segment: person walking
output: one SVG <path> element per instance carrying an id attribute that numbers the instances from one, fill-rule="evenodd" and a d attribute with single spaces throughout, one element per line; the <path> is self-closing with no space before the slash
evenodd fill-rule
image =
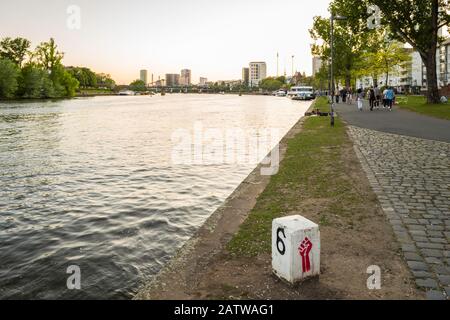
<path id="1" fill-rule="evenodd" d="M 376 97 L 375 94 L 375 90 L 371 87 L 368 92 L 369 101 L 370 107 L 370 111 L 373 111 L 375 104 Z"/>
<path id="2" fill-rule="evenodd" d="M 363 105 L 364 93 L 362 88 L 360 88 L 359 90 L 358 88 L 357 95 L 357 103 L 358 109 L 359 111 L 363 111 Z"/>
<path id="3" fill-rule="evenodd" d="M 378 85 L 375 85 L 374 91 L 375 95 L 375 107 L 379 108 L 380 107 L 381 93 L 380 88 L 379 90 Z"/>
<path id="4" fill-rule="evenodd" d="M 349 88 L 348 91 L 347 96 L 348 94 L 347 99 L 347 103 L 349 104 L 353 104 L 353 95 L 352 88 Z"/>
<path id="5" fill-rule="evenodd" d="M 394 91 L 390 86 L 387 90 L 386 96 L 387 106 L 389 109 L 389 111 L 392 111 L 394 101 L 395 97 L 395 95 Z"/>
<path id="6" fill-rule="evenodd" d="M 387 97 L 388 87 L 386 87 L 383 92 L 383 108 L 385 109 L 387 106 Z"/>

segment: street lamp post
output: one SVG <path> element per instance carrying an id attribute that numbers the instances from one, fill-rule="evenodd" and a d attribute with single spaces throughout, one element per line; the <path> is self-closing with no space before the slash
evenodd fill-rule
<path id="1" fill-rule="evenodd" d="M 335 88 L 334 77 L 334 21 L 337 20 L 345 20 L 348 18 L 346 17 L 332 14 L 330 20 L 330 25 L 331 29 L 330 36 L 330 49 L 331 53 L 330 70 L 330 80 L 329 91 L 330 97 L 331 111 L 330 116 L 331 114 L 331 125 L 334 126 L 334 106 L 335 108 L 334 102 L 335 96 L 334 92 Z"/>

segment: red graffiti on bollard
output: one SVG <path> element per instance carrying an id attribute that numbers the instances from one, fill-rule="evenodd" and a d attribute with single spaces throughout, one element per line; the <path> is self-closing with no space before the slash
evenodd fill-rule
<path id="1" fill-rule="evenodd" d="M 311 241 L 306 237 L 302 242 L 300 245 L 299 249 L 299 253 L 302 258 L 302 267 L 303 273 L 308 273 L 311 269 L 310 257 L 309 256 L 313 246 Z"/>

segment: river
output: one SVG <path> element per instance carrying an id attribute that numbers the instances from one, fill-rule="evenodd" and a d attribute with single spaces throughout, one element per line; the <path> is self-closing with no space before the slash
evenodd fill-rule
<path id="1" fill-rule="evenodd" d="M 207 132 L 226 137 L 228 133 L 240 129 L 249 145 L 267 129 L 278 129 L 281 139 L 308 109 L 310 103 L 267 96 L 195 95 L 174 94 L 165 96 L 109 97 L 84 98 L 51 102 L 1 102 L 0 108 L 0 299 L 126 299 L 131 298 L 141 284 L 161 269 L 198 228 L 223 202 L 257 165 L 248 154 L 252 151 L 244 149 L 242 161 L 234 161 L 211 151 Z M 68 290 L 67 283 L 69 266 L 78 266 L 81 273 L 81 290 Z M 205 161 L 201 156 L 207 152 L 224 161 Z M 182 140 L 193 149 L 179 148 Z M 199 139 L 195 132 L 205 133 Z M 259 162 L 265 156 L 258 155 Z"/>

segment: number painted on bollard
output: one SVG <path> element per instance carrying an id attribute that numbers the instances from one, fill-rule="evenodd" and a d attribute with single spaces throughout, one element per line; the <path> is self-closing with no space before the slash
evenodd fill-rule
<path id="1" fill-rule="evenodd" d="M 286 238 L 285 232 L 283 228 L 278 228 L 277 233 L 277 247 L 278 251 L 281 255 L 285 255 L 286 251 L 286 246 L 283 240 L 280 236 L 280 232 L 283 236 L 285 240 Z M 282 245 L 282 249 L 280 249 L 280 244 Z"/>

